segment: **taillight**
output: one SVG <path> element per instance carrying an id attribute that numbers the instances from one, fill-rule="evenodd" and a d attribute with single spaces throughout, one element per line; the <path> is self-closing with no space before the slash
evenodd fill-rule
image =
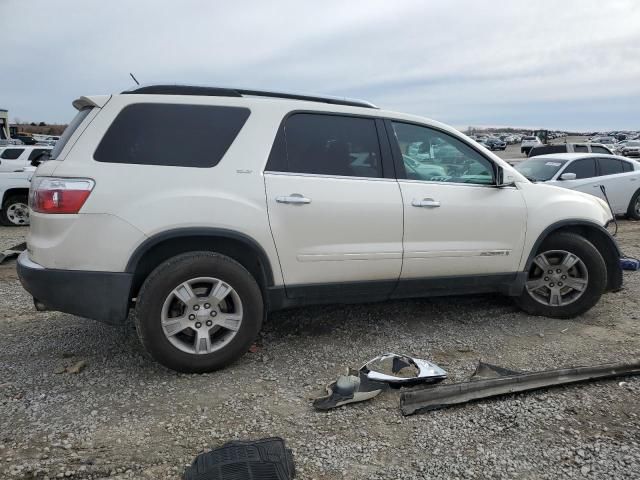
<path id="1" fill-rule="evenodd" d="M 32 210 L 39 213 L 60 214 L 77 214 L 89 196 L 95 184 L 94 180 L 88 179 L 54 178 L 47 177 L 33 177 L 31 185 L 29 199 L 29 204 Z"/>

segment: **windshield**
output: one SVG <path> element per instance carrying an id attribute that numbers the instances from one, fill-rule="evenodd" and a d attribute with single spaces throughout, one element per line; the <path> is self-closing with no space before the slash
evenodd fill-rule
<path id="1" fill-rule="evenodd" d="M 57 141 L 55 146 L 51 152 L 50 159 L 56 159 L 67 143 L 69 139 L 91 111 L 93 107 L 85 107 L 78 112 L 71 122 L 66 128 L 63 133 Z"/>
<path id="2" fill-rule="evenodd" d="M 527 179 L 534 181 L 549 181 L 558 172 L 567 161 L 546 157 L 548 158 L 538 158 L 525 160 L 515 166 L 516 170 L 523 174 Z"/>

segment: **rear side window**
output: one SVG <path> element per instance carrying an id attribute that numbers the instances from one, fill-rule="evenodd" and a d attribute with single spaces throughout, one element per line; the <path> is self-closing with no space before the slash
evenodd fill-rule
<path id="1" fill-rule="evenodd" d="M 611 154 L 611 152 L 604 147 L 602 146 L 592 146 L 592 151 L 593 153 L 606 154 Z"/>
<path id="2" fill-rule="evenodd" d="M 576 179 L 580 179 L 591 178 L 596 176 L 596 168 L 595 159 L 591 158 L 585 159 L 576 160 L 569 164 L 566 168 L 562 173 L 576 173 Z"/>
<path id="3" fill-rule="evenodd" d="M 25 149 L 18 149 L 8 148 L 4 150 L 0 156 L 0 158 L 10 160 L 18 159 L 24 150 Z"/>
<path id="4" fill-rule="evenodd" d="M 634 169 L 632 164 L 628 162 L 624 161 L 622 161 L 623 168 L 624 172 L 626 172 L 633 171 Z"/>
<path id="5" fill-rule="evenodd" d="M 105 134 L 94 155 L 95 161 L 111 163 L 208 168 L 218 164 L 237 136 L 250 114 L 249 109 L 236 107 L 173 104 L 135 104 L 125 107 L 117 116 Z"/>
<path id="6" fill-rule="evenodd" d="M 91 111 L 93 107 L 85 107 L 79 111 L 75 116 L 71 122 L 66 128 L 60 138 L 57 142 L 51 153 L 50 159 L 56 159 L 59 155 L 66 145 L 70 138 L 80 125 L 84 121 Z"/>
<path id="7" fill-rule="evenodd" d="M 588 151 L 588 147 L 585 145 L 574 145 L 574 149 L 573 149 L 575 153 L 587 153 Z"/>
<path id="8" fill-rule="evenodd" d="M 28 158 L 28 160 L 32 160 L 42 153 L 42 152 L 46 152 L 50 150 L 51 149 L 33 149 L 30 154 Z"/>
<path id="9" fill-rule="evenodd" d="M 287 172 L 340 176 L 363 177 L 383 177 L 381 156 L 375 120 L 367 118 L 320 114 L 301 113 L 291 115 L 286 121 L 285 127 L 286 155 L 286 165 L 281 165 Z"/>
<path id="10" fill-rule="evenodd" d="M 599 158 L 598 161 L 600 169 L 600 175 L 604 176 L 609 175 L 623 173 L 623 168 L 622 163 L 620 160 L 613 158 Z"/>

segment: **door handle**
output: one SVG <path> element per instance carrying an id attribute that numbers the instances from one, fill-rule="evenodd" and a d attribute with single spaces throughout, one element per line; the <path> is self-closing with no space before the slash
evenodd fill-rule
<path id="1" fill-rule="evenodd" d="M 276 202 L 280 203 L 291 204 L 300 204 L 302 205 L 311 203 L 311 199 L 307 198 L 300 194 L 295 193 L 287 196 L 280 196 L 276 197 Z"/>
<path id="2" fill-rule="evenodd" d="M 417 207 L 435 208 L 441 206 L 440 202 L 435 200 L 432 198 L 425 198 L 421 200 L 415 200 L 415 198 L 412 202 L 412 206 Z"/>

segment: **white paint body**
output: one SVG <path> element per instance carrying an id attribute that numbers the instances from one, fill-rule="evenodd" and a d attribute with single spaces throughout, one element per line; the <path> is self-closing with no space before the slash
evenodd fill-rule
<path id="1" fill-rule="evenodd" d="M 521 271 L 534 242 L 546 227 L 560 220 L 581 219 L 603 226 L 611 219 L 607 207 L 594 197 L 551 186 L 531 184 L 503 160 L 450 127 L 423 118 L 375 109 L 282 99 L 151 95 L 125 95 L 83 97 L 73 104 L 78 108 L 87 105 L 96 106 L 66 144 L 57 160 L 45 162 L 38 168 L 37 176 L 94 178 L 96 186 L 78 215 L 45 215 L 31 212 L 31 230 L 28 241 L 31 260 L 47 268 L 122 272 L 135 249 L 149 237 L 164 231 L 186 227 L 211 227 L 232 230 L 253 238 L 265 251 L 271 263 L 275 286 L 499 273 Z M 514 183 L 504 188 L 416 181 L 264 172 L 279 124 L 293 109 L 404 120 L 441 129 L 481 152 L 483 156 L 504 169 L 505 179 Z M 206 169 L 94 162 L 93 152 L 116 115 L 128 104 L 145 102 L 186 104 L 243 106 L 252 110 L 248 120 L 218 166 Z M 300 194 L 312 200 L 306 205 L 277 203 L 276 197 Z M 435 198 L 442 204 L 436 209 L 412 207 L 412 199 Z"/>

